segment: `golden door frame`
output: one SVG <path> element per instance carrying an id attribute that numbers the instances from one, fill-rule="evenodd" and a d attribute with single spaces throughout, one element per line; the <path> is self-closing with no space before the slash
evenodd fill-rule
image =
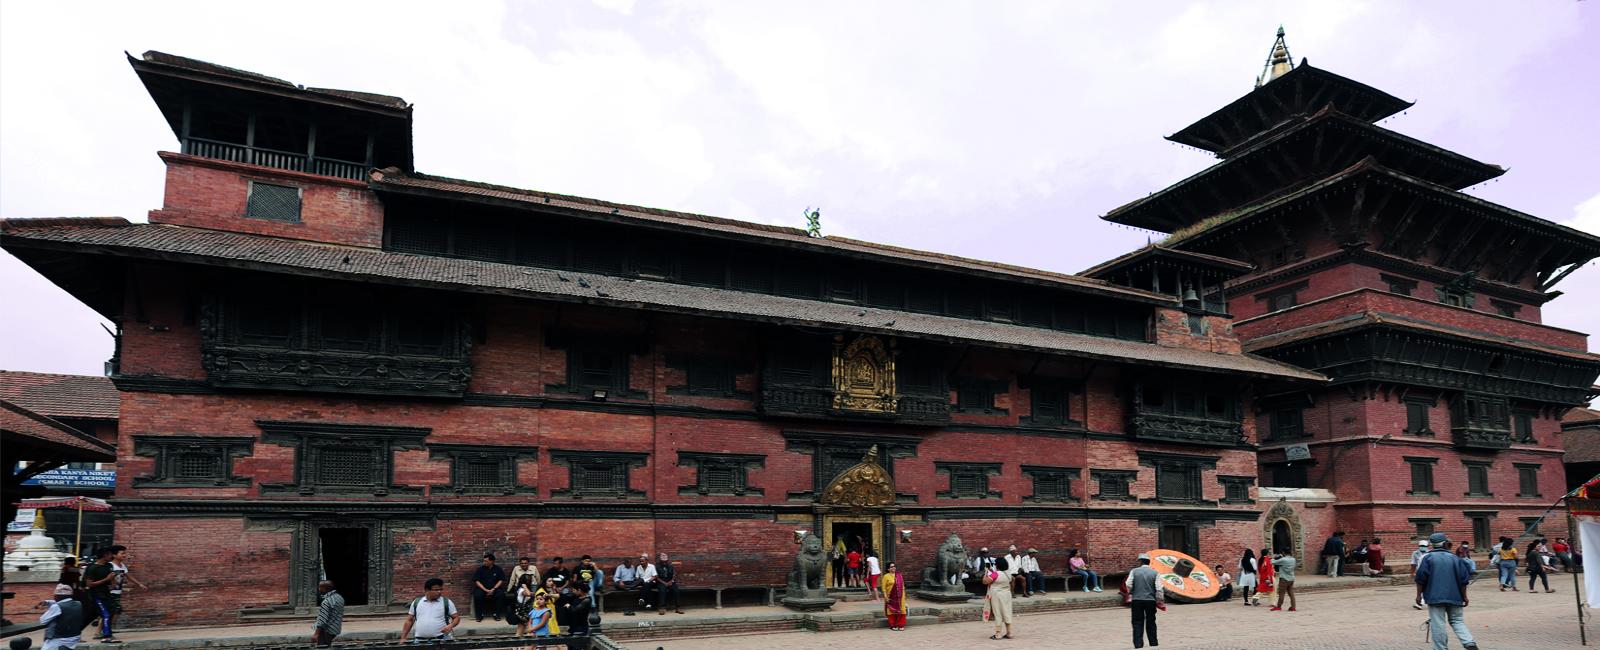
<path id="1" fill-rule="evenodd" d="M 871 532 L 869 542 L 882 561 L 884 545 L 884 534 L 883 516 L 858 513 L 826 514 L 823 518 L 823 538 L 828 549 L 830 561 L 827 565 L 825 578 L 830 589 L 834 584 L 833 564 L 831 560 L 835 542 L 834 530 L 837 523 L 858 524 L 867 524 L 871 526 Z M 867 566 L 866 561 L 863 557 L 863 567 Z"/>

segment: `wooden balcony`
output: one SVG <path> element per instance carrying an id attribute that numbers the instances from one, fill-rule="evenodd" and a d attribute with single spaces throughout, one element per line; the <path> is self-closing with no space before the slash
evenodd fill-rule
<path id="1" fill-rule="evenodd" d="M 1243 440 L 1243 424 L 1236 419 L 1225 419 L 1196 416 L 1187 416 L 1153 412 L 1136 408 L 1130 419 L 1130 431 L 1135 438 L 1159 442 L 1226 447 L 1238 446 Z"/>
<path id="2" fill-rule="evenodd" d="M 183 140 L 182 153 L 197 156 L 300 172 L 356 180 L 366 180 L 370 165 L 362 163 L 312 156 L 302 153 L 288 152 L 191 137 Z"/>
<path id="3" fill-rule="evenodd" d="M 1511 447 L 1511 431 L 1504 429 L 1488 428 L 1469 426 L 1457 426 L 1451 428 L 1456 447 L 1463 449 L 1490 451 L 1502 450 Z"/>

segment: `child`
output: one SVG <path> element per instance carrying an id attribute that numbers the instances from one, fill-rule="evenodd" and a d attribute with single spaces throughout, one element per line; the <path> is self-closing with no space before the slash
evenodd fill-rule
<path id="1" fill-rule="evenodd" d="M 868 575 L 867 588 L 875 601 L 879 598 L 881 574 L 880 562 L 875 552 L 868 550 L 866 560 Z"/>

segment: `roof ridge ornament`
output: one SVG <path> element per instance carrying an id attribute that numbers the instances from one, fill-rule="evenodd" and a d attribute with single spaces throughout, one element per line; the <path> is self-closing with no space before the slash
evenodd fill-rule
<path id="1" fill-rule="evenodd" d="M 1284 27 L 1280 25 L 1276 33 L 1276 38 L 1267 58 L 1262 72 L 1256 82 L 1255 87 L 1259 87 L 1284 75 L 1295 67 L 1286 44 Z"/>

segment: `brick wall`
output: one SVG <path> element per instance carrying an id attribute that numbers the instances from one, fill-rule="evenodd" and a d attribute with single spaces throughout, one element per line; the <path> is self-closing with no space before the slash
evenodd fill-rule
<path id="1" fill-rule="evenodd" d="M 160 154 L 167 167 L 163 208 L 150 212 L 150 222 L 171 224 L 357 246 L 378 247 L 382 245 L 382 207 L 376 196 L 362 182 L 166 152 Z M 250 180 L 292 186 L 301 189 L 301 218 L 299 224 L 245 217 Z"/>
<path id="2" fill-rule="evenodd" d="M 1431 324 L 1499 337 L 1518 339 L 1581 352 L 1586 349 L 1587 335 L 1573 331 L 1443 304 L 1420 295 L 1404 296 L 1373 288 L 1357 288 L 1333 294 L 1309 298 L 1302 292 L 1300 305 L 1268 315 L 1261 309 L 1238 315 L 1240 319 L 1235 325 L 1236 332 L 1244 340 L 1334 320 L 1341 317 L 1366 311 L 1404 316 Z"/>

